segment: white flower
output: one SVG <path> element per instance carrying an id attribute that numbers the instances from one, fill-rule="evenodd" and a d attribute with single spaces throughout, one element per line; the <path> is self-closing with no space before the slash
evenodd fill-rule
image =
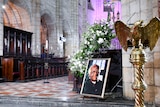
<path id="1" fill-rule="evenodd" d="M 96 33 L 97 36 L 100 36 L 100 31 L 97 30 Z"/>
<path id="2" fill-rule="evenodd" d="M 95 30 L 91 29 L 91 33 L 94 33 L 94 31 Z"/>
<path id="3" fill-rule="evenodd" d="M 93 46 L 91 45 L 89 45 L 89 48 L 93 48 Z"/>
<path id="4" fill-rule="evenodd" d="M 94 39 L 91 37 L 90 40 L 91 41 Z"/>
<path id="5" fill-rule="evenodd" d="M 86 40 L 85 39 L 84 44 L 88 44 L 88 41 Z"/>
<path id="6" fill-rule="evenodd" d="M 104 40 L 103 38 L 99 38 L 97 42 L 100 44 L 101 44 L 105 41 Z"/>
<path id="7" fill-rule="evenodd" d="M 96 35 L 95 33 L 93 36 L 93 39 L 95 39 Z"/>
<path id="8" fill-rule="evenodd" d="M 102 21 L 96 22 L 92 25 L 88 27 L 88 29 L 83 35 L 83 41 L 82 43 L 79 51 L 75 53 L 73 57 L 71 57 L 69 65 L 69 67 L 72 73 L 76 74 L 77 76 L 81 76 L 82 73 L 83 75 L 86 69 L 88 59 L 89 59 L 93 57 L 93 52 L 94 52 L 98 50 L 100 50 L 98 49 L 102 47 L 107 48 L 109 48 L 110 40 L 116 35 L 113 35 L 112 29 L 110 27 L 110 23 L 106 22 L 108 21 L 103 20 Z"/>
<path id="9" fill-rule="evenodd" d="M 104 34 L 107 35 L 108 31 L 107 29 Z"/>
<path id="10" fill-rule="evenodd" d="M 106 33 L 102 32 L 101 31 L 101 35 L 104 35 Z"/>

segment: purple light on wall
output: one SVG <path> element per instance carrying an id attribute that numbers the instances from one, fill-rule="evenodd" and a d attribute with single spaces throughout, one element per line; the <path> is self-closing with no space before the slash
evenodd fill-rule
<path id="1" fill-rule="evenodd" d="M 89 24 L 91 25 L 95 23 L 95 22 L 99 22 L 99 21 L 104 19 L 107 20 L 108 12 L 104 11 L 104 0 L 90 0 L 90 2 L 94 10 L 88 9 L 87 12 L 88 17 L 87 18 Z M 115 17 L 114 21 L 118 20 L 117 19 L 117 14 L 119 11 L 119 17 L 121 20 L 121 2 L 118 0 L 117 1 L 115 0 L 112 5 L 114 6 L 114 12 L 111 12 L 110 11 L 111 15 L 111 21 L 113 21 L 113 13 L 114 13 L 114 19 Z M 109 48 L 114 49 L 121 49 L 121 46 L 117 38 L 117 37 L 113 39 L 112 39 L 111 43 L 111 47 Z M 108 0 L 106 0 L 107 3 Z"/>
<path id="2" fill-rule="evenodd" d="M 103 8 L 104 4 L 104 0 L 90 0 L 92 6 L 94 10 L 89 10 L 88 8 L 87 13 L 88 17 L 87 18 L 88 22 L 90 25 L 97 21 L 104 20 L 102 19 L 107 19 L 108 14 L 109 13 L 104 11 L 104 6 Z M 119 11 L 120 19 L 121 17 L 121 2 L 119 1 L 115 1 L 113 2 L 114 8 L 114 13 L 115 21 L 117 20 L 117 14 Z M 111 13 L 111 19 L 112 21 L 113 13 L 113 12 L 109 12 Z"/>
<path id="3" fill-rule="evenodd" d="M 115 38 L 111 40 L 110 50 L 111 49 L 121 49 L 122 48 L 117 37 L 115 37 Z"/>

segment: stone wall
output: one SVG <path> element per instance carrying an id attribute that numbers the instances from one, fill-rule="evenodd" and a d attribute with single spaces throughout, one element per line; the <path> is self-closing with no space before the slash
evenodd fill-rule
<path id="1" fill-rule="evenodd" d="M 145 102 L 152 103 L 160 104 L 160 84 L 159 80 L 160 76 L 160 49 L 159 47 L 160 43 L 160 39 L 159 39 L 154 49 L 151 51 L 147 48 L 145 49 L 147 62 L 145 63 L 144 68 L 144 79 L 148 86 L 145 92 L 144 98 L 145 96 Z M 128 25 L 129 27 L 129 24 L 133 24 L 136 21 L 140 20 L 144 20 L 145 25 L 146 24 L 154 17 L 158 17 L 158 0 L 122 0 L 122 21 Z M 123 53 L 122 57 L 123 71 L 122 69 L 123 75 L 123 93 L 125 98 L 130 99 L 134 99 L 134 92 L 131 87 L 132 84 L 134 80 L 134 73 L 132 64 L 129 62 L 130 52 L 131 54 L 131 49 L 130 47 L 127 51 L 127 52 L 123 50 L 122 53 Z"/>
<path id="2" fill-rule="evenodd" d="M 47 1 L 41 0 L 41 12 L 43 12 L 44 13 L 40 15 L 42 15 L 46 13 L 46 12 L 50 13 L 49 16 L 51 19 L 50 23 L 49 21 L 48 23 L 51 28 L 50 31 L 51 29 L 49 36 L 49 46 L 52 46 L 53 50 L 52 50 L 55 55 L 58 56 L 67 56 L 72 55 L 78 48 L 79 50 L 79 42 L 78 25 L 78 0 L 68 0 L 67 2 L 63 0 L 54 0 L 56 1 L 48 0 Z M 66 39 L 66 41 L 64 42 L 60 40 L 60 37 L 65 37 Z"/>
<path id="3" fill-rule="evenodd" d="M 32 41 L 32 55 L 36 55 L 41 53 L 40 27 L 41 23 L 41 17 L 45 18 L 46 23 L 48 27 L 49 50 L 49 53 L 51 53 L 51 50 L 54 54 L 55 52 L 55 56 L 67 56 L 71 55 L 79 49 L 81 35 L 85 27 L 85 22 L 86 16 L 85 18 L 86 12 L 86 1 L 80 0 L 82 1 L 76 0 L 68 0 L 67 2 L 64 0 L 45 0 L 47 1 L 41 0 L 32 0 L 27 1 L 15 0 L 6 0 L 5 4 L 7 4 L 7 2 L 12 2 L 16 8 L 18 10 L 16 10 L 20 17 L 16 17 L 18 18 L 16 20 L 22 19 L 22 26 L 18 28 L 23 30 L 23 27 L 26 27 L 28 31 L 33 32 Z M 0 21 L 0 30 L 2 31 L 0 34 L 2 35 L 0 41 L 0 55 L 3 55 L 3 16 L 4 15 L 0 14 L 0 17 L 2 17 Z M 62 42 L 59 37 L 65 37 L 67 41 L 63 42 Z M 0 1 L 0 4 L 4 4 L 3 1 Z M 19 25 L 15 22 L 17 21 L 12 21 L 17 25 Z M 3 10 L 1 7 L 0 12 L 1 10 L 3 14 Z M 25 12 L 28 16 L 26 18 Z M 81 12 L 81 16 L 79 20 L 79 17 Z M 80 27 L 81 31 L 79 32 Z M 78 21 L 81 20 L 83 21 Z"/>

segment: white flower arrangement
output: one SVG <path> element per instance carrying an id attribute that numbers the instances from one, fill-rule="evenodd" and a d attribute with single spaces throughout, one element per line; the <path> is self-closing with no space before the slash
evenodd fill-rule
<path id="1" fill-rule="evenodd" d="M 115 33 L 113 33 L 113 30 L 109 22 L 105 21 L 100 21 L 99 23 L 95 23 L 88 28 L 86 32 L 82 35 L 83 37 L 83 42 L 81 44 L 80 50 L 76 53 L 73 56 L 70 60 L 69 67 L 72 73 L 77 76 L 83 76 L 84 73 L 86 68 L 87 62 L 86 62 L 88 59 L 93 57 L 93 53 L 97 51 L 102 48 L 109 48 L 111 43 L 111 38 L 112 40 L 115 36 Z"/>

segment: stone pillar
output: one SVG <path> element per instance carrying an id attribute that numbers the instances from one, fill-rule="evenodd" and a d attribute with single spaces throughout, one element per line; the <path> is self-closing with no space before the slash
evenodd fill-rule
<path id="1" fill-rule="evenodd" d="M 49 53 L 52 54 L 53 54 L 53 53 L 57 55 L 58 54 L 57 51 L 57 43 L 58 45 L 57 41 L 57 37 L 56 34 L 57 36 L 56 31 L 56 23 L 54 22 L 52 23 L 51 23 L 48 25 L 53 27 L 49 27 L 50 31 L 51 31 L 49 35 Z"/>
<path id="2" fill-rule="evenodd" d="M 0 1 L 0 7 L 1 5 L 0 12 L 0 56 L 4 55 L 3 54 L 3 11 L 2 4 L 3 6 L 3 1 Z"/>
<path id="3" fill-rule="evenodd" d="M 36 0 L 32 1 L 32 6 L 31 4 L 32 9 L 32 13 L 31 17 L 32 15 L 31 19 L 32 31 L 33 29 L 32 33 L 33 31 L 32 40 L 32 53 L 33 57 L 35 55 L 40 55 L 41 50 L 40 37 L 40 18 L 41 20 L 40 15 L 40 0 Z"/>
<path id="4" fill-rule="evenodd" d="M 62 0 L 57 0 L 56 3 L 56 32 L 57 36 L 56 34 L 58 41 L 57 39 L 58 43 L 57 45 L 59 46 L 57 46 L 58 56 L 63 57 L 64 55 L 63 43 L 60 39 L 60 37 L 63 37 L 62 26 L 63 23 L 61 22 L 63 21 L 62 16 L 62 7 L 63 9 L 62 4 Z"/>
<path id="5" fill-rule="evenodd" d="M 70 20 L 72 20 L 71 25 L 72 27 L 73 25 L 72 31 L 72 35 L 71 35 L 73 39 L 72 46 L 72 51 L 71 55 L 77 51 L 78 49 L 79 51 L 80 45 L 80 39 L 79 34 L 79 30 L 78 26 L 79 28 L 78 18 L 79 20 L 78 15 L 79 17 L 78 12 L 78 6 L 79 8 L 78 4 L 78 0 L 72 0 L 71 3 L 72 8 L 71 9 L 71 16 Z"/>

